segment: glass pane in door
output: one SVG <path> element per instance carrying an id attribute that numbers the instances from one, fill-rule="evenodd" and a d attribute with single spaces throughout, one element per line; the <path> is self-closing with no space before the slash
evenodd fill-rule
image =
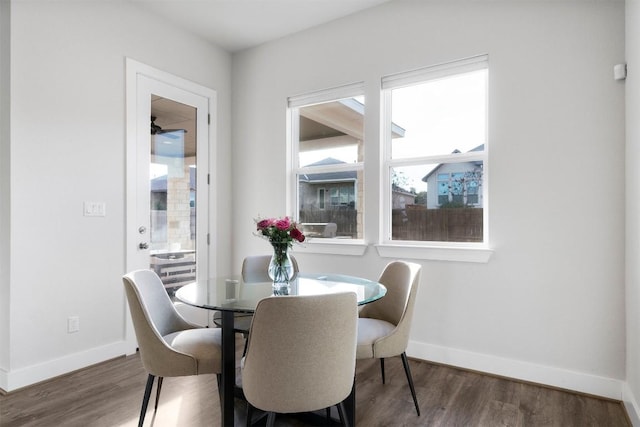
<path id="1" fill-rule="evenodd" d="M 151 109 L 151 125 L 150 202 L 150 266 L 160 276 L 170 296 L 182 285 L 196 279 L 196 191 L 197 187 L 196 172 L 196 108 L 152 94 Z"/>

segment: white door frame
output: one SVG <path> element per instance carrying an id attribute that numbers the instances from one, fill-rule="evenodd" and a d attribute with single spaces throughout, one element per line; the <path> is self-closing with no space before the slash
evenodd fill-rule
<path id="1" fill-rule="evenodd" d="M 142 156 L 149 156 L 149 153 L 143 153 L 137 141 L 141 138 L 149 138 L 149 114 L 142 116 L 141 110 L 150 111 L 150 97 L 142 93 L 155 85 L 171 86 L 167 90 L 175 89 L 179 91 L 185 91 L 205 99 L 208 105 L 209 121 L 198 120 L 197 127 L 198 137 L 205 135 L 206 146 L 199 146 L 197 156 L 206 162 L 207 168 L 197 168 L 198 196 L 198 206 L 204 208 L 205 215 L 197 214 L 196 219 L 196 230 L 206 230 L 211 233 L 210 224 L 215 226 L 215 197 L 210 197 L 210 193 L 216 188 L 213 177 L 209 170 L 213 163 L 212 154 L 215 153 L 216 131 L 215 119 L 216 117 L 217 95 L 215 91 L 184 79 L 146 65 L 126 57 L 126 229 L 125 268 L 127 272 L 141 268 L 148 268 L 149 262 L 148 251 L 141 252 L 137 245 L 141 242 L 141 236 L 138 231 L 140 220 L 137 207 L 139 199 L 138 190 L 139 172 L 138 163 L 142 160 Z M 206 278 L 210 272 L 216 271 L 215 256 L 210 256 L 210 250 L 198 250 L 196 254 L 197 258 L 197 274 Z M 128 354 L 135 352 L 137 345 L 127 305 L 124 303 L 124 312 L 126 323 L 124 338 Z M 198 239 L 202 239 L 202 231 L 197 231 Z M 205 239 L 210 242 L 212 236 L 208 235 Z M 206 188 L 200 184 L 209 182 Z"/>

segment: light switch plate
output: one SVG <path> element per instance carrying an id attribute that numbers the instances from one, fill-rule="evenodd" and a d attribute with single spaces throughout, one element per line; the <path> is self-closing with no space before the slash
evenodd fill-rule
<path id="1" fill-rule="evenodd" d="M 103 202 L 92 202 L 84 201 L 84 216 L 102 217 L 106 216 L 106 204 Z"/>
<path id="2" fill-rule="evenodd" d="M 80 320 L 78 316 L 70 316 L 67 323 L 68 329 L 68 333 L 72 333 L 77 332 L 80 330 L 80 323 L 79 325 Z"/>

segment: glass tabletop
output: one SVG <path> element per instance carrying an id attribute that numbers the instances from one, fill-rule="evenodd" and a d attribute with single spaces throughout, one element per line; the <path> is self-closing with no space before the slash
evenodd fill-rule
<path id="1" fill-rule="evenodd" d="M 182 287 L 174 294 L 178 300 L 190 305 L 213 310 L 241 312 L 253 312 L 257 304 L 261 299 L 272 296 L 272 282 L 244 283 L 240 276 L 212 278 L 205 282 L 195 282 Z M 311 274 L 299 273 L 291 283 L 290 295 L 313 295 L 351 291 L 357 294 L 358 305 L 370 303 L 386 295 L 386 288 L 380 283 L 361 278 L 346 275 L 326 274 Z"/>

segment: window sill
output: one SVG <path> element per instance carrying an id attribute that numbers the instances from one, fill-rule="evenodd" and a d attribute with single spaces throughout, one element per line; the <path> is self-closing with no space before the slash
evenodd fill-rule
<path id="1" fill-rule="evenodd" d="M 445 261 L 487 263 L 494 251 L 490 249 L 479 247 L 451 247 L 387 244 L 374 245 L 380 257 L 388 258 Z M 296 244 L 293 248 L 293 253 L 306 253 L 339 255 L 362 256 L 366 252 L 368 245 L 361 240 L 343 239 L 314 239 L 300 245 Z"/>
<path id="2" fill-rule="evenodd" d="M 466 247 L 415 246 L 409 245 L 380 244 L 375 246 L 379 256 L 386 258 L 404 258 L 424 260 L 451 261 L 482 263 L 487 263 L 494 251 L 486 248 Z"/>
<path id="3" fill-rule="evenodd" d="M 309 253 L 322 254 L 345 255 L 360 256 L 364 254 L 368 246 L 362 240 L 344 239 L 313 239 L 298 245 L 299 244 L 294 245 L 293 250 L 294 253 Z"/>

